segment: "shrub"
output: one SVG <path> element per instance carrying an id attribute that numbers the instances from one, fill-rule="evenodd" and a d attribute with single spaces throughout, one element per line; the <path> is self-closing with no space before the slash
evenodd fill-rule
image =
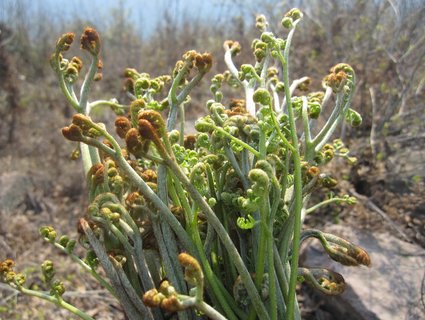
<path id="1" fill-rule="evenodd" d="M 213 65 L 211 54 L 187 51 L 176 64 L 171 74 L 157 77 L 131 69 L 125 70 L 127 94 L 134 100 L 130 105 L 121 105 L 114 99 L 89 102 L 88 97 L 93 81 L 101 80 L 100 39 L 96 30 L 87 27 L 81 37 L 81 48 L 90 54 L 91 60 L 78 97 L 75 90 L 83 65 L 80 57 L 64 58 L 74 39 L 74 33 L 63 34 L 50 61 L 65 97 L 76 111 L 71 124 L 61 130 L 65 138 L 78 143 L 88 183 L 90 204 L 84 217 L 78 221 L 79 242 L 87 251 L 83 259 L 74 253 L 76 241 L 57 234 L 52 226 L 41 227 L 40 234 L 50 243 L 66 253 L 119 301 L 129 319 L 165 319 L 168 313 L 177 313 L 178 319 L 194 319 L 204 315 L 212 319 L 300 319 L 300 313 L 296 299 L 296 284 L 303 281 L 328 294 L 339 294 L 346 288 L 342 275 L 325 269 L 300 267 L 298 263 L 300 243 L 311 237 L 319 239 L 329 257 L 347 266 L 370 265 L 370 259 L 364 250 L 339 237 L 316 230 L 302 230 L 301 226 L 305 215 L 330 202 L 353 204 L 355 199 L 347 195 L 335 196 L 309 207 L 309 196 L 320 188 L 332 188 L 337 182 L 332 176 L 321 172 L 323 165 L 339 157 L 355 162 L 340 140 L 330 141 L 335 128 L 344 120 L 357 127 L 361 122 L 361 116 L 349 107 L 355 87 L 355 72 L 348 64 L 336 64 L 323 79 L 324 92 L 307 93 L 310 80 L 308 76 L 289 82 L 289 52 L 293 35 L 303 15 L 300 10 L 292 9 L 283 18 L 282 25 L 288 32 L 285 40 L 268 31 L 266 17 L 258 15 L 256 25 L 262 35 L 251 43 L 256 63 L 236 67 L 232 59 L 241 51 L 238 41 L 224 42 L 225 61 L 229 70 L 212 78 L 211 91 L 213 98 L 206 102 L 210 114 L 196 121 L 197 135 L 184 135 L 184 106 L 190 94 Z M 23 293 L 46 299 L 85 319 L 92 317 L 61 299 L 66 287 L 56 279 L 53 262 L 47 261 L 42 264 L 44 278 L 51 292 L 41 292 L 25 287 L 25 275 L 14 272 L 14 262 L 8 258 L 0 264 L 3 280 Z M 108 105 L 118 114 L 115 123 L 117 138 L 107 130 L 104 124 L 95 122 L 90 116 L 91 109 Z M 243 90 L 243 98 L 224 101 L 222 89 L 226 85 Z M 314 129 L 315 119 L 320 117 L 321 110 L 330 106 L 333 96 L 336 103 L 322 128 Z M 179 130 L 174 130 L 179 116 L 182 125 Z M 169 112 L 165 121 L 161 112 Z"/>

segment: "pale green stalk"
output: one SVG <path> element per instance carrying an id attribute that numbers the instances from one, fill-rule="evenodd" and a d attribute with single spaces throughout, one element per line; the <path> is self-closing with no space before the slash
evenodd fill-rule
<path id="1" fill-rule="evenodd" d="M 294 80 L 289 88 L 289 92 L 291 97 L 299 85 L 308 80 L 310 79 L 307 77 L 303 77 L 303 78 L 295 80 Z M 283 111 L 285 106 L 286 106 L 286 100 L 287 102 L 286 93 L 285 96 L 282 102 L 281 110 Z M 295 24 L 294 27 L 291 31 L 295 29 Z M 289 39 L 289 34 L 288 37 Z"/>
<path id="2" fill-rule="evenodd" d="M 255 87 L 250 86 L 247 80 L 240 81 L 239 78 L 239 72 L 234 63 L 232 59 L 232 54 L 231 50 L 226 50 L 225 52 L 224 59 L 228 69 L 236 80 L 244 87 L 245 92 L 246 108 L 250 113 L 251 115 L 255 115 L 255 104 L 253 100 L 254 88 Z"/>
<path id="3" fill-rule="evenodd" d="M 184 193 L 180 180 L 173 177 L 174 186 L 181 202 L 183 208 L 186 213 L 186 217 L 189 217 L 193 219 L 186 222 L 189 224 L 189 232 L 196 247 L 208 282 L 212 289 L 216 298 L 225 312 L 229 319 L 237 319 L 235 315 L 230 307 L 228 303 L 222 294 L 220 289 L 216 282 L 218 280 L 212 275 L 214 275 L 204 251 L 199 233 L 197 226 L 198 221 L 194 221 L 195 217 L 190 214 L 191 210 L 189 203 Z"/>
<path id="4" fill-rule="evenodd" d="M 204 199 L 190 182 L 186 175 L 182 172 L 180 166 L 170 159 L 164 159 L 176 175 L 177 177 L 183 184 L 194 200 L 199 206 L 205 215 L 210 224 L 214 227 L 215 230 L 229 254 L 229 256 L 235 265 L 240 275 L 242 281 L 245 286 L 259 317 L 264 320 L 269 319 L 265 306 L 264 306 L 253 282 L 250 274 L 240 256 L 229 235 L 215 214 Z"/>
<path id="5" fill-rule="evenodd" d="M 53 303 L 59 307 L 69 311 L 82 319 L 87 320 L 96 320 L 90 316 L 76 307 L 70 304 L 65 301 L 60 297 L 50 295 L 46 293 L 34 290 L 28 289 L 22 286 L 17 288 L 19 291 L 27 295 L 43 299 L 52 303 Z"/>
<path id="6" fill-rule="evenodd" d="M 255 285 L 258 291 L 260 291 L 262 283 L 265 268 L 266 258 L 268 254 L 268 241 L 267 241 L 270 236 L 270 230 L 268 230 L 268 216 L 270 212 L 269 198 L 263 200 L 260 206 L 260 230 L 258 240 L 257 252 L 256 256 L 255 273 Z M 253 320 L 256 316 L 253 308 L 251 306 L 249 315 L 247 320 Z M 264 194 L 260 196 L 263 198 L 268 196 Z"/>
<path id="7" fill-rule="evenodd" d="M 139 228 L 125 208 L 120 204 L 116 206 L 122 215 L 124 219 L 120 219 L 119 223 L 123 228 L 132 240 L 134 244 L 134 248 L 133 250 L 140 279 L 141 278 L 144 289 L 146 291 L 154 287 L 154 283 L 152 278 L 144 255 L 142 239 L 140 235 Z"/>
<path id="8" fill-rule="evenodd" d="M 95 235 L 91 229 L 87 221 L 83 220 L 81 225 L 88 239 L 91 246 L 95 252 L 106 274 L 111 281 L 112 286 L 116 289 L 116 294 L 126 313 L 130 320 L 139 320 L 142 315 L 140 314 L 138 309 L 133 304 L 129 299 L 129 298 L 121 283 L 121 280 L 114 266 L 110 260 L 108 255 L 104 246 L 98 238 Z M 151 313 L 148 309 L 147 312 L 142 316 L 146 317 L 143 319 L 149 319 L 154 320 Z"/>
<path id="9" fill-rule="evenodd" d="M 141 299 L 141 295 L 136 292 L 134 288 L 134 284 L 131 283 L 123 269 L 123 266 L 119 263 L 112 257 L 110 259 L 115 268 L 122 287 L 125 291 L 129 300 L 134 306 L 137 310 L 141 317 L 153 320 L 152 310 L 145 306 L 145 305 Z M 131 263 L 131 261 L 128 262 Z"/>
<path id="10" fill-rule="evenodd" d="M 235 137 L 223 129 L 214 125 L 212 125 L 213 128 L 218 132 L 219 132 L 228 138 L 244 148 L 249 151 L 255 156 L 258 158 L 259 156 L 260 158 L 260 153 L 252 147 L 243 141 Z"/>
<path id="11" fill-rule="evenodd" d="M 296 287 L 299 252 L 299 247 L 301 227 L 302 192 L 301 161 L 300 157 L 297 132 L 294 115 L 291 103 L 291 95 L 289 87 L 289 74 L 288 67 L 289 51 L 292 38 L 298 21 L 294 22 L 294 25 L 288 35 L 283 56 L 279 50 L 278 54 L 283 68 L 283 78 L 287 108 L 288 114 L 293 148 L 292 153 L 294 168 L 294 192 L 295 196 L 294 201 L 294 210 L 291 214 L 294 218 L 292 247 L 291 269 L 289 285 L 289 296 L 286 316 L 288 320 L 293 320 L 294 316 L 296 293 Z"/>
<path id="12" fill-rule="evenodd" d="M 248 189 L 249 185 L 249 183 L 246 177 L 243 173 L 239 164 L 233 152 L 230 147 L 226 144 L 224 147 L 224 150 L 227 157 L 233 168 L 238 176 L 241 180 L 243 186 L 245 190 Z"/>
<path id="13" fill-rule="evenodd" d="M 269 280 L 270 314 L 271 320 L 277 320 L 278 316 L 278 310 L 282 309 L 277 305 L 277 299 L 276 276 L 274 266 L 274 245 L 275 243 L 273 233 L 274 224 L 275 220 L 275 216 L 279 203 L 278 198 L 279 200 L 280 190 L 278 182 L 274 176 L 272 180 L 273 196 L 274 201 L 270 210 L 270 214 L 268 218 L 268 230 L 267 257 Z"/>
<path id="14" fill-rule="evenodd" d="M 195 251 L 190 239 L 184 229 L 170 210 L 152 190 L 140 176 L 123 157 L 121 150 L 121 148 L 115 139 L 105 130 L 100 126 L 92 122 L 92 126 L 97 130 L 110 142 L 115 152 L 111 155 L 120 167 L 125 172 L 128 177 L 139 189 L 146 198 L 152 202 L 155 207 L 159 210 L 160 214 L 170 225 L 186 250 L 190 253 L 194 253 Z"/>
<path id="15" fill-rule="evenodd" d="M 286 138 L 283 134 L 281 130 L 280 131 L 280 126 L 277 120 L 275 113 L 273 112 L 273 108 L 271 102 L 269 105 L 271 117 L 277 133 L 284 144 L 288 150 L 290 150 L 292 153 L 295 152 L 295 148 Z"/>
<path id="16" fill-rule="evenodd" d="M 336 128 L 341 122 L 343 120 L 346 113 L 351 104 L 352 96 L 354 93 L 354 89 L 356 81 L 355 75 L 353 72 L 352 77 L 353 77 L 347 85 L 349 88 L 349 93 L 344 92 L 345 89 L 342 89 L 342 91 L 337 93 L 336 104 L 331 115 L 327 121 L 325 125 L 317 135 L 311 142 L 312 148 L 316 152 L 320 151 L 321 149 L 330 138 Z"/>
<path id="17" fill-rule="evenodd" d="M 173 82 L 168 95 L 168 101 L 170 106 L 170 110 L 167 121 L 167 130 L 170 131 L 174 129 L 179 105 L 183 110 L 183 106 L 182 104 L 194 86 L 200 81 L 204 74 L 200 72 L 188 83 L 178 96 L 177 91 L 180 83 L 189 71 L 190 66 L 188 62 L 186 62 L 176 76 Z M 172 268 L 166 272 L 174 282 L 174 284 L 180 292 L 185 288 L 181 269 L 177 262 L 178 249 L 176 245 L 175 236 L 171 232 L 170 226 L 166 222 L 161 220 L 161 227 L 166 245 L 166 249 L 169 255 L 168 259 Z M 164 165 L 160 165 L 158 169 L 158 193 L 161 200 L 167 205 L 168 203 L 167 180 L 167 171 Z M 168 153 L 172 156 L 172 149 L 167 136 L 163 138 Z"/>
<path id="18" fill-rule="evenodd" d="M 90 112 L 90 108 L 88 108 L 88 93 L 89 95 L 91 85 L 98 68 L 99 57 L 94 55 L 91 55 L 92 59 L 90 65 L 89 70 L 87 73 L 81 88 L 80 95 L 79 108 L 79 112 L 80 112 L 88 116 Z"/>
<path id="19" fill-rule="evenodd" d="M 305 210 L 305 213 L 308 214 L 309 214 L 323 206 L 336 202 L 344 202 L 346 199 L 339 197 L 335 197 L 323 201 Z"/>
<path id="20" fill-rule="evenodd" d="M 49 242 L 51 243 L 57 248 L 61 250 L 69 256 L 72 260 L 80 265 L 83 269 L 84 270 L 89 273 L 106 289 L 115 297 L 116 297 L 115 291 L 111 285 L 104 279 L 93 269 L 79 257 L 75 254 L 71 253 L 64 247 L 58 243 L 56 242 Z"/>
<path id="21" fill-rule="evenodd" d="M 68 85 L 64 77 L 64 74 L 60 68 L 60 64 L 59 59 L 60 52 L 56 52 L 55 54 L 54 61 L 55 66 L 54 67 L 59 79 L 59 84 L 62 91 L 68 101 L 71 105 L 77 112 L 81 112 L 80 107 L 78 101 L 73 92 L 68 86 Z"/>
<path id="22" fill-rule="evenodd" d="M 304 135 L 304 149 L 305 154 L 310 154 L 311 142 L 311 137 L 310 126 L 308 116 L 308 112 L 307 107 L 308 109 L 308 103 L 307 99 L 304 95 L 302 98 L 302 108 L 301 112 Z"/>
<path id="23" fill-rule="evenodd" d="M 215 320 L 226 320 L 229 318 L 227 318 L 222 315 L 212 307 L 203 301 L 201 301 L 196 304 L 196 309 L 197 309 L 210 319 Z"/>
<path id="24" fill-rule="evenodd" d="M 96 100 L 96 101 L 89 103 L 88 106 L 89 110 L 93 110 L 95 108 L 103 106 L 107 106 L 120 109 L 128 109 L 128 106 L 122 105 L 114 101 L 106 100 Z"/>

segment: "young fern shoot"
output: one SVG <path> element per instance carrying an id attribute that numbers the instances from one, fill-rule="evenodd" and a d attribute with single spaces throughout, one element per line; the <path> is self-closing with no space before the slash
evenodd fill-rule
<path id="1" fill-rule="evenodd" d="M 152 76 L 133 69 L 126 69 L 126 89 L 132 101 L 127 105 L 114 99 L 89 101 L 92 83 L 101 79 L 100 38 L 95 29 L 87 28 L 81 38 L 81 48 L 90 54 L 90 64 L 77 96 L 76 88 L 83 63 L 80 57 L 64 58 L 74 39 L 74 34 L 67 33 L 58 40 L 51 62 L 65 97 L 76 112 L 70 125 L 61 130 L 65 138 L 78 144 L 82 155 L 84 171 L 87 175 L 90 205 L 78 224 L 79 242 L 86 251 L 86 257 L 79 257 L 73 251 L 76 241 L 64 236 L 56 242 L 56 232 L 50 225 L 39 230 L 44 239 L 67 254 L 117 299 L 128 319 L 168 319 L 171 313 L 174 319 L 229 319 L 254 320 L 301 319 L 296 293 L 297 282 L 303 281 L 323 292 L 332 295 L 340 294 L 346 288 L 343 276 L 330 270 L 299 266 L 299 250 L 302 242 L 311 236 L 319 239 L 329 257 L 347 266 L 370 266 L 370 258 L 363 249 L 342 238 L 316 230 L 303 230 L 304 216 L 329 203 L 355 204 L 355 198 L 348 195 L 332 196 L 316 204 L 310 204 L 310 195 L 320 189 L 330 189 L 338 182 L 322 169 L 336 156 L 355 161 L 340 140 L 330 141 L 337 127 L 344 120 L 355 126 L 361 123 L 361 116 L 350 107 L 355 87 L 355 72 L 347 63 L 336 64 L 322 81 L 323 91 L 306 93 L 311 78 L 305 77 L 291 81 L 289 71 L 292 40 L 302 22 L 303 14 L 299 9 L 291 9 L 280 22 L 287 35 L 283 38 L 267 30 L 268 22 L 264 16 L 258 16 L 256 23 L 261 35 L 252 42 L 255 64 L 236 65 L 234 58 L 242 49 L 237 41 L 224 42 L 224 59 L 229 70 L 212 77 L 211 86 L 212 99 L 206 102 L 209 114 L 198 119 L 195 126 L 198 134 L 184 136 L 184 128 L 175 130 L 178 115 L 183 116 L 190 95 L 213 65 L 210 53 L 186 52 L 169 75 Z M 64 283 L 53 281 L 52 271 L 49 276 L 50 293 L 34 291 L 25 287 L 25 276 L 15 272 L 13 260 L 7 259 L 0 264 L 1 279 L 21 292 L 48 300 L 84 319 L 91 319 L 87 314 L 61 299 Z M 103 124 L 93 121 L 90 111 L 101 106 L 109 106 L 118 115 L 114 125 L 118 139 Z M 321 109 L 331 104 L 333 95 L 336 101 L 332 111 L 320 129 L 313 130 L 313 124 L 321 115 Z M 239 98 L 225 101 L 222 88 L 228 84 Z"/>

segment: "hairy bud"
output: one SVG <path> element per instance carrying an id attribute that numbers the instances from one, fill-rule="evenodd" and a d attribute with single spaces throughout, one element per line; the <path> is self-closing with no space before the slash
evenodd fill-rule
<path id="1" fill-rule="evenodd" d="M 143 296 L 143 301 L 145 305 L 152 308 L 157 307 L 159 306 L 161 302 L 165 297 L 164 295 L 160 294 L 159 294 L 158 290 L 154 288 L 145 292 L 145 293 Z"/>
<path id="2" fill-rule="evenodd" d="M 268 90 L 262 88 L 258 88 L 254 93 L 253 98 L 254 102 L 259 103 L 266 106 L 270 104 L 271 102 L 271 97 L 269 92 L 268 91 Z"/>
<path id="3" fill-rule="evenodd" d="M 249 179 L 253 182 L 252 189 L 253 190 L 255 194 L 260 195 L 266 193 L 264 192 L 268 192 L 269 184 L 270 183 L 269 178 L 267 174 L 264 170 L 260 169 L 251 169 L 248 175 Z"/>
<path id="4" fill-rule="evenodd" d="M 239 42 L 231 40 L 226 40 L 223 45 L 223 46 L 226 51 L 230 50 L 230 51 L 232 54 L 232 56 L 237 55 L 241 50 L 241 46 L 239 43 Z"/>
<path id="5" fill-rule="evenodd" d="M 302 18 L 303 16 L 302 11 L 297 8 L 293 8 L 285 14 L 285 17 L 289 17 L 290 18 L 294 21 L 296 21 Z"/>
<path id="6" fill-rule="evenodd" d="M 47 282 L 50 282 L 53 278 L 55 274 L 54 265 L 52 261 L 50 260 L 46 260 L 42 263 L 41 267 L 42 273 L 45 278 L 46 283 Z"/>
<path id="7" fill-rule="evenodd" d="M 135 155 L 137 155 L 144 150 L 143 145 L 143 144 L 140 140 L 140 136 L 137 129 L 133 128 L 132 128 L 127 131 L 127 133 L 125 137 L 126 144 L 128 151 L 129 152 Z"/>
<path id="8" fill-rule="evenodd" d="M 100 39 L 99 35 L 95 29 L 93 28 L 87 27 L 84 31 L 82 35 L 80 40 L 81 46 L 82 49 L 87 50 L 91 54 L 95 56 L 98 56 L 100 52 Z"/>
<path id="9" fill-rule="evenodd" d="M 152 110 L 144 110 L 140 112 L 139 113 L 138 115 L 139 125 L 140 128 L 140 122 L 141 120 L 145 120 L 149 122 L 155 130 L 160 136 L 164 136 L 166 133 L 166 127 L 165 122 L 160 113 L 156 111 Z"/>
<path id="10" fill-rule="evenodd" d="M 61 281 L 57 280 L 52 284 L 50 294 L 53 295 L 58 296 L 62 296 L 65 292 L 66 291 L 65 288 L 64 283 Z"/>
<path id="11" fill-rule="evenodd" d="M 54 228 L 50 226 L 43 226 L 45 227 L 41 227 L 39 230 L 40 235 L 47 239 L 48 240 L 54 242 L 57 236 L 57 234 Z"/>
<path id="12" fill-rule="evenodd" d="M 299 276 L 303 278 L 306 282 L 306 283 L 315 288 L 326 294 L 331 295 L 338 295 L 344 292 L 346 286 L 345 281 L 341 274 L 326 269 L 314 268 L 309 269 L 305 268 L 299 268 L 298 271 Z"/>
<path id="13" fill-rule="evenodd" d="M 362 122 L 362 118 L 360 114 L 356 111 L 350 108 L 349 108 L 346 114 L 345 118 L 346 120 L 351 126 L 356 127 L 360 126 Z"/>
<path id="14" fill-rule="evenodd" d="M 197 54 L 195 58 L 195 67 L 201 72 L 205 73 L 207 72 L 211 69 L 213 60 L 212 59 L 212 55 L 209 53 L 205 53 L 201 54 Z"/>
<path id="15" fill-rule="evenodd" d="M 58 52 L 61 52 L 69 50 L 70 47 L 73 41 L 74 41 L 75 35 L 74 33 L 65 33 L 59 38 L 56 44 L 56 48 Z"/>
<path id="16" fill-rule="evenodd" d="M 139 119 L 138 122 L 138 128 L 140 136 L 144 139 L 149 140 L 154 140 L 159 139 L 159 138 L 154 127 L 151 123 L 151 122 L 145 119 Z"/>
<path id="17" fill-rule="evenodd" d="M 196 285 L 202 283 L 204 278 L 202 270 L 200 265 L 198 261 L 190 255 L 186 253 L 181 253 L 178 257 L 180 263 L 185 269 L 185 279 L 189 284 Z"/>
<path id="18" fill-rule="evenodd" d="M 116 131 L 119 137 L 124 139 L 127 133 L 131 128 L 131 124 L 130 120 L 126 117 L 121 116 L 116 118 L 115 123 Z"/>
<path id="19" fill-rule="evenodd" d="M 65 138 L 71 141 L 83 141 L 84 139 L 83 133 L 80 127 L 77 126 L 73 124 L 72 124 L 68 127 L 66 127 L 62 128 L 62 133 Z"/>

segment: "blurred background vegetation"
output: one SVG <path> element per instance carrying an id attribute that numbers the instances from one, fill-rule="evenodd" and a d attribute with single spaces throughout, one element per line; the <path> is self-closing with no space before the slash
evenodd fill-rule
<path id="1" fill-rule="evenodd" d="M 244 49 L 239 61 L 253 61 L 249 43 L 258 34 L 252 23 L 256 14 L 263 13 L 269 18 L 271 30 L 277 31 L 281 17 L 288 8 L 299 5 L 307 15 L 297 35 L 291 62 L 293 76 L 308 75 L 317 80 L 313 85 L 320 89 L 320 80 L 330 66 L 341 61 L 351 63 L 357 72 L 359 81 L 357 97 L 354 107 L 363 113 L 365 121 L 364 131 L 369 131 L 374 123 L 379 133 L 392 116 L 411 112 L 421 99 L 425 78 L 424 51 L 425 3 L 420 0 L 383 0 L 371 1 L 361 0 L 263 1 L 224 0 L 196 1 L 157 1 L 155 5 L 148 1 L 52 1 L 4 0 L 0 4 L 2 71 L 2 87 L 3 91 L 18 90 L 18 108 L 27 105 L 25 85 L 37 84 L 37 92 L 49 93 L 50 98 L 58 93 L 48 61 L 55 40 L 60 34 L 70 31 L 78 33 L 86 26 L 94 26 L 100 32 L 103 41 L 104 81 L 98 88 L 105 95 L 121 97 L 122 80 L 120 76 L 126 66 L 156 75 L 168 73 L 185 50 L 211 51 L 216 59 L 215 69 L 211 73 L 224 70 L 222 59 L 222 42 L 229 38 L 240 41 Z M 195 98 L 192 108 L 204 110 L 203 101 Z M 9 143 L 13 136 L 13 131 L 5 135 Z M 9 113 L 6 108 L 2 102 L 2 115 Z M 1 126 L 11 126 L 10 122 Z"/>
<path id="2" fill-rule="evenodd" d="M 130 103 L 123 90 L 123 69 L 129 67 L 155 76 L 171 73 L 175 63 L 185 51 L 192 49 L 211 52 L 214 58 L 213 68 L 200 87 L 193 91 L 191 103 L 187 107 L 186 116 L 192 120 L 206 113 L 205 103 L 210 97 L 208 81 L 214 74 L 225 71 L 222 45 L 224 40 L 231 39 L 242 43 L 242 52 L 236 59 L 236 63 L 254 63 L 254 57 L 250 48 L 252 40 L 260 35 L 254 26 L 255 14 L 264 14 L 269 20 L 271 30 L 283 34 L 280 21 L 285 11 L 298 6 L 304 13 L 304 20 L 297 29 L 290 60 L 292 80 L 306 75 L 313 79 L 310 89 L 321 90 L 321 80 L 330 67 L 342 61 L 353 66 L 357 74 L 358 83 L 353 105 L 363 116 L 363 126 L 353 129 L 344 126 L 338 134 L 344 136 L 359 161 L 345 176 L 357 192 L 370 198 L 388 213 L 392 219 L 404 225 L 413 239 L 425 246 L 425 229 L 424 225 L 425 195 L 423 184 L 425 173 L 425 153 L 422 149 L 425 144 L 425 0 L 250 0 L 187 0 L 128 1 L 98 0 L 53 1 L 1 0 L 0 5 L 0 177 L 11 172 L 18 172 L 31 177 L 36 187 L 25 195 L 24 207 L 19 208 L 25 215 L 8 225 L 0 224 L 0 232 L 2 243 L 14 257 L 29 250 L 28 243 L 36 242 L 39 225 L 66 217 L 64 230 L 72 230 L 77 216 L 83 214 L 84 193 L 81 189 L 83 179 L 79 163 L 70 163 L 69 156 L 75 146 L 63 140 L 59 130 L 69 123 L 73 110 L 67 105 L 48 62 L 57 38 L 65 32 L 74 32 L 78 35 L 87 26 L 95 27 L 102 37 L 103 81 L 94 84 L 93 96 L 97 98 L 118 98 L 121 103 Z M 26 223 L 32 229 L 18 241 L 13 235 L 13 226 L 20 228 Z M 109 122 L 113 119 L 112 112 L 97 115 L 99 121 Z M 0 219 L 9 215 L 0 205 Z M 40 213 L 42 219 L 30 217 L 29 212 Z M 71 54 L 82 55 L 76 45 Z M 235 93 L 229 98 L 243 98 Z M 0 189 L 5 186 L 2 179 Z"/>
<path id="3" fill-rule="evenodd" d="M 423 118 L 422 108 L 416 108 L 423 103 L 425 76 L 425 3 L 421 0 L 325 0 L 299 1 L 255 0 L 251 1 L 235 0 L 185 1 L 100 1 L 51 1 L 3 0 L 0 4 L 0 71 L 0 115 L 3 120 L 0 124 L 0 149 L 19 137 L 16 132 L 22 119 L 21 115 L 28 106 L 33 111 L 36 105 L 57 110 L 69 115 L 70 110 L 65 106 L 48 63 L 49 56 L 59 35 L 70 31 L 78 33 L 86 26 L 94 26 L 100 32 L 103 41 L 104 79 L 95 89 L 103 97 L 116 97 L 127 103 L 123 95 L 121 74 L 126 66 L 155 75 L 170 73 L 176 61 L 186 50 L 193 49 L 212 52 L 215 58 L 215 65 L 210 75 L 224 71 L 222 43 L 227 39 L 234 39 L 242 43 L 243 51 L 238 61 L 242 63 L 254 61 L 249 44 L 258 34 L 253 25 L 255 15 L 261 13 L 267 15 L 272 31 L 283 32 L 278 27 L 282 14 L 290 8 L 298 5 L 305 13 L 305 18 L 296 38 L 291 63 L 293 77 L 309 76 L 314 79 L 313 88 L 320 89 L 321 78 L 333 64 L 340 62 L 350 63 L 356 70 L 359 81 L 354 108 L 362 113 L 365 121 L 360 131 L 356 129 L 356 134 L 371 136 L 372 142 L 372 152 L 379 157 L 383 156 L 382 136 L 404 128 L 389 128 L 389 121 L 395 118 Z M 188 116 L 194 118 L 205 110 L 204 103 L 208 96 L 208 81 L 204 81 L 204 88 L 195 91 Z"/>

